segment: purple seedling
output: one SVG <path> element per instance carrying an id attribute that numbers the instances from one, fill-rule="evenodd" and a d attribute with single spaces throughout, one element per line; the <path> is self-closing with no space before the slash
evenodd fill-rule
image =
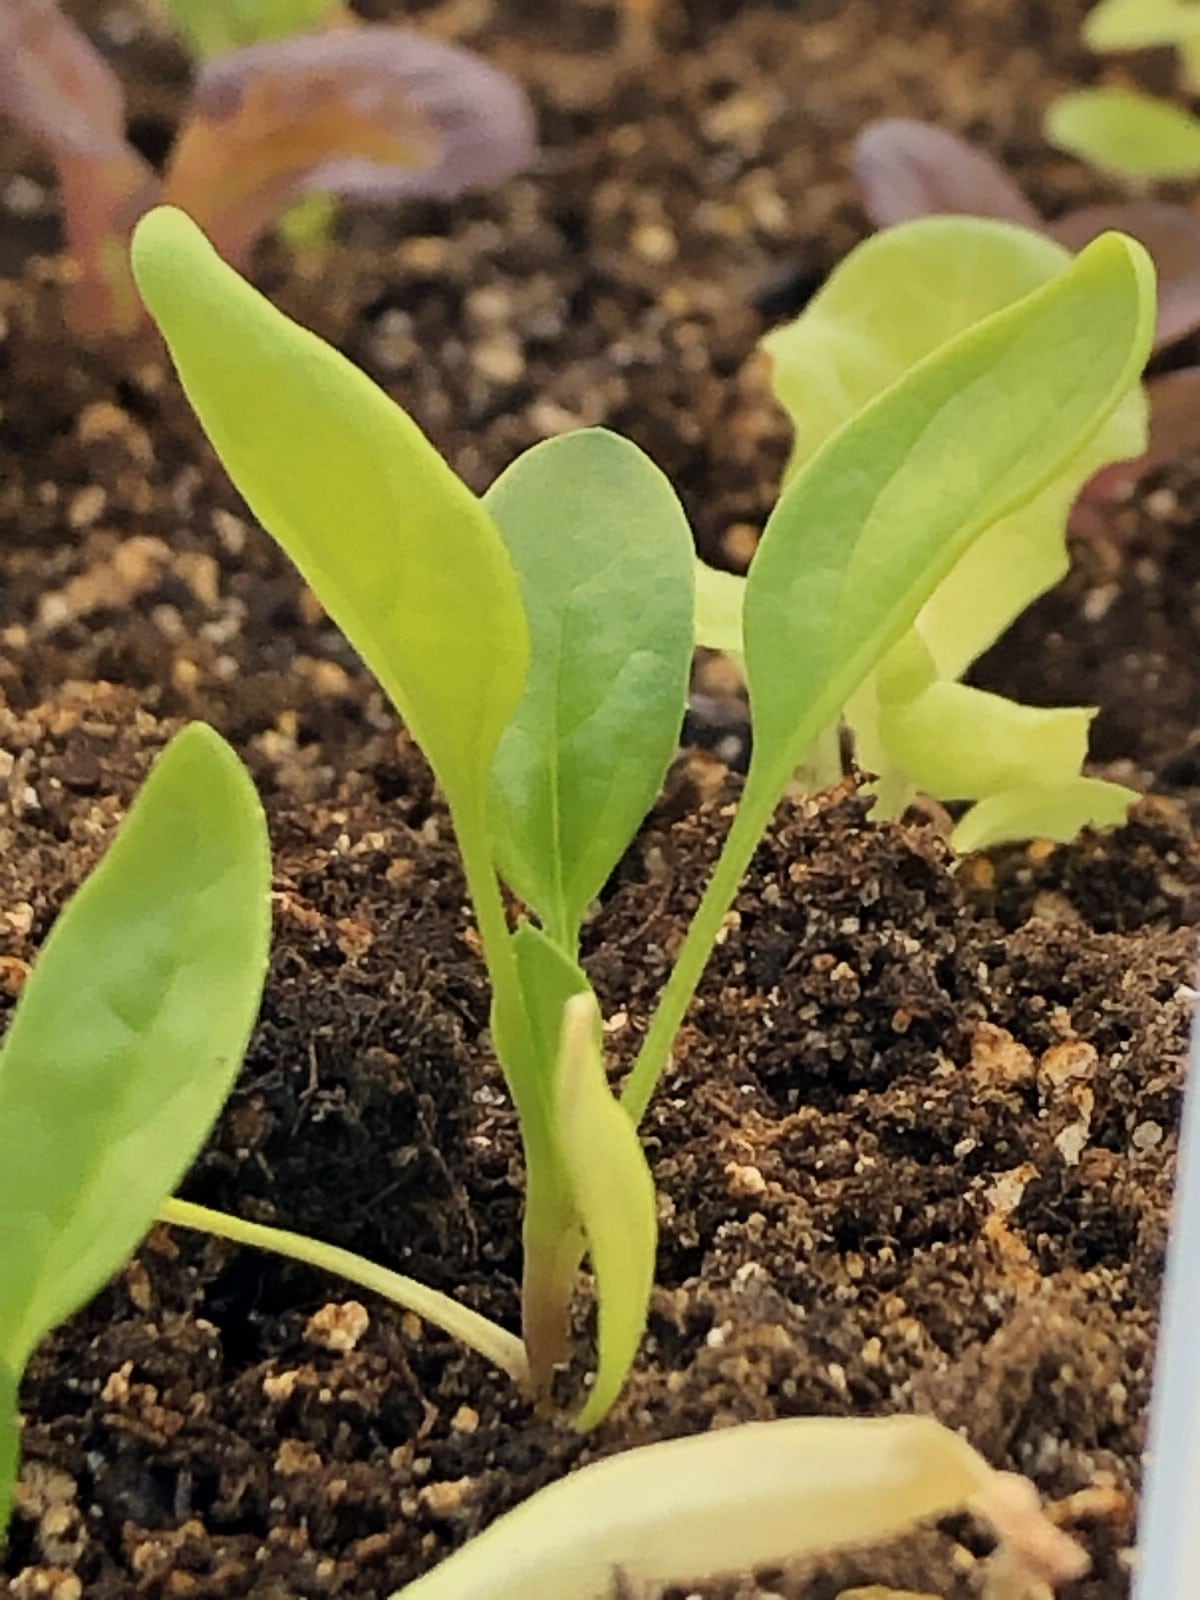
<path id="1" fill-rule="evenodd" d="M 191 213 L 230 262 L 242 266 L 256 242 L 298 198 L 313 192 L 380 203 L 415 197 L 445 199 L 504 179 L 529 161 L 534 148 L 533 113 L 524 91 L 508 75 L 464 49 L 391 26 L 348 27 L 255 45 L 212 58 L 201 67 L 171 155 L 161 179 L 127 141 L 123 92 L 116 75 L 85 36 L 48 0 L 5 0 L 0 9 L 0 111 L 45 149 L 58 175 L 67 241 L 78 275 L 68 300 L 68 320 L 82 334 L 131 333 L 142 317 L 127 263 L 128 238 L 139 216 L 160 199 Z"/>
<path id="2" fill-rule="evenodd" d="M 1153 354 L 1169 350 L 1200 328 L 1200 219 L 1181 206 L 1146 199 L 1078 208 L 1051 221 L 1044 218 L 1002 164 L 949 131 L 912 119 L 896 118 L 873 122 L 860 134 L 854 149 L 853 166 L 868 217 L 879 228 L 923 216 L 948 213 L 988 217 L 1036 229 L 1076 252 L 1104 232 L 1117 229 L 1139 240 L 1152 256 L 1157 272 L 1160 293 Z M 1099 532 L 1106 504 L 1125 495 L 1146 472 L 1200 445 L 1200 367 L 1188 366 L 1150 377 L 1146 386 L 1151 409 L 1148 450 L 1136 459 L 1108 467 L 1085 486 L 1072 514 L 1072 529 L 1079 534 Z"/>

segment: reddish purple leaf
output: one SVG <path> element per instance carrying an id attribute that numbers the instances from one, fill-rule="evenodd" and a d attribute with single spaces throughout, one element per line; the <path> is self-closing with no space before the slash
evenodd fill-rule
<path id="1" fill-rule="evenodd" d="M 1155 346 L 1161 350 L 1200 328 L 1200 219 L 1181 206 L 1155 201 L 1130 201 L 1078 209 L 1048 225 L 1048 232 L 1073 251 L 1079 251 L 1104 231 L 1119 230 L 1139 240 L 1150 253 L 1158 275 L 1159 299 Z"/>
<path id="2" fill-rule="evenodd" d="M 950 131 L 913 119 L 896 118 L 873 122 L 858 136 L 853 153 L 853 170 L 862 192 L 867 213 L 878 228 L 933 214 L 962 214 L 992 218 L 1041 229 L 1042 218 L 1003 166 Z"/>
<path id="3" fill-rule="evenodd" d="M 450 198 L 470 188 L 502 181 L 528 161 L 534 149 L 533 114 L 526 95 L 513 79 L 469 51 L 397 27 L 363 26 L 265 43 L 210 59 L 199 74 L 190 116 L 180 134 L 166 178 L 166 197 L 200 221 L 226 258 L 238 263 L 292 200 L 313 190 L 375 201 L 412 197 Z"/>
<path id="4" fill-rule="evenodd" d="M 48 0 L 0 0 L 0 111 L 43 147 L 55 166 L 60 183 L 67 241 L 80 272 L 67 307 L 72 321 L 81 332 L 129 331 L 141 315 L 123 247 L 135 221 L 157 196 L 157 181 L 151 169 L 125 140 L 123 95 L 117 78 L 85 36 Z"/>

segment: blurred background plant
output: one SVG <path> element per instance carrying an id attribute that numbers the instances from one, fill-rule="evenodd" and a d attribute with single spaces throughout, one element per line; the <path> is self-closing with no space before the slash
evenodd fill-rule
<path id="1" fill-rule="evenodd" d="M 534 117 L 528 98 L 515 80 L 468 50 L 398 27 L 353 23 L 344 9 L 320 0 L 165 0 L 162 6 L 201 60 L 185 113 L 161 176 L 128 140 L 122 84 L 92 42 L 49 0 L 6 0 L 0 11 L 0 112 L 42 146 L 53 163 L 59 184 L 66 242 L 76 270 L 65 312 L 75 332 L 90 338 L 134 333 L 143 318 L 128 267 L 128 240 L 136 220 L 159 199 L 175 204 L 197 219 L 229 262 L 243 266 L 258 239 L 289 215 L 293 239 L 321 237 L 332 197 L 386 204 L 413 197 L 450 199 L 472 188 L 498 183 L 526 164 L 534 150 Z M 316 196 L 315 211 L 294 211 L 307 196 Z"/>

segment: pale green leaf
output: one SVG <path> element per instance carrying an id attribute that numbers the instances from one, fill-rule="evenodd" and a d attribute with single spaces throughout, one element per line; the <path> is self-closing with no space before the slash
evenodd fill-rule
<path id="1" fill-rule="evenodd" d="M 521 696 L 528 662 L 527 629 L 515 573 L 499 533 L 481 503 L 447 466 L 404 412 L 344 357 L 277 310 L 222 261 L 188 217 L 161 207 L 143 218 L 134 236 L 133 259 L 138 285 L 170 348 L 185 390 L 234 483 L 257 516 L 298 566 L 330 614 L 389 693 L 434 767 L 460 823 L 482 806 L 496 745 Z"/>
<path id="2" fill-rule="evenodd" d="M 990 1467 L 956 1434 L 923 1416 L 870 1419 L 805 1417 L 735 1426 L 637 1448 L 591 1464 L 542 1490 L 391 1600 L 612 1600 L 616 1592 L 644 1593 L 644 1586 L 689 1586 L 714 1577 L 781 1565 L 801 1557 L 893 1537 L 919 1522 L 962 1509 L 996 1482 Z M 1036 1498 L 1028 1519 L 1038 1522 Z"/>
<path id="3" fill-rule="evenodd" d="M 1103 0 L 1089 12 L 1083 24 L 1082 37 L 1089 48 L 1098 52 L 1121 51 L 1172 45 L 1200 36 L 1200 7 L 1192 0 Z"/>
<path id="4" fill-rule="evenodd" d="M 742 613 L 746 578 L 713 568 L 698 559 L 695 566 L 695 644 L 736 657 L 743 655 Z"/>
<path id="5" fill-rule="evenodd" d="M 573 997 L 565 1009 L 556 1076 L 558 1141 L 584 1231 L 596 1283 L 598 1304 L 597 1369 L 594 1386 L 576 1424 L 585 1431 L 599 1423 L 617 1398 L 644 1332 L 653 1280 L 657 1239 L 657 1211 L 653 1181 L 632 1119 L 610 1090 L 604 1066 L 600 1012 L 591 994 Z"/>
<path id="6" fill-rule="evenodd" d="M 749 573 L 745 614 L 747 663 L 756 742 L 751 778 L 770 772 L 769 786 L 779 793 L 806 750 L 905 631 L 975 537 L 1045 489 L 1083 451 L 1119 405 L 1147 358 L 1154 316 L 1154 272 L 1142 247 L 1115 234 L 1096 241 L 1048 284 L 939 347 L 852 417 L 790 481 L 768 524 Z"/>
<path id="7" fill-rule="evenodd" d="M 685 515 L 667 479 L 637 447 L 615 434 L 593 428 L 545 441 L 523 454 L 490 488 L 483 502 L 498 524 L 517 570 L 532 639 L 532 661 L 523 697 L 500 742 L 493 773 L 492 831 L 500 870 L 559 944 L 573 950 L 584 913 L 622 854 L 657 795 L 675 751 L 686 704 L 692 649 L 693 545 Z"/>
<path id="8" fill-rule="evenodd" d="M 1074 839 L 1085 826 L 1100 829 L 1117 827 L 1125 822 L 1130 806 L 1140 797 L 1136 791 L 1104 780 L 1082 777 L 1053 790 L 1027 786 L 991 795 L 972 807 L 955 828 L 950 841 L 957 852 L 966 853 L 1010 841 L 1039 838 L 1065 842 Z"/>
<path id="9" fill-rule="evenodd" d="M 200 59 L 236 49 L 318 28 L 330 21 L 338 6 L 338 0 L 156 0 L 157 7 L 184 36 L 193 54 Z"/>
<path id="10" fill-rule="evenodd" d="M 1032 784 L 1048 792 L 1074 782 L 1087 755 L 1088 729 L 1095 713 L 1091 708 L 1034 708 L 961 683 L 937 680 L 912 697 L 888 698 L 881 690 L 877 708 L 878 735 L 891 765 L 903 771 L 916 787 L 943 800 L 973 799 Z"/>
<path id="11" fill-rule="evenodd" d="M 1038 232 L 988 219 L 955 216 L 925 218 L 878 233 L 849 255 L 798 319 L 763 341 L 772 358 L 774 388 L 796 427 L 791 469 L 793 473 L 857 412 L 944 343 L 1052 280 L 1071 261 L 1068 251 Z M 1067 569 L 1066 518 L 1080 487 L 1102 464 L 1139 455 L 1146 441 L 1145 403 L 1134 373 L 1126 396 L 1093 437 L 1083 442 L 1039 493 L 999 520 L 972 545 L 925 606 L 917 624 L 944 677 L 957 678 L 1037 596 L 1058 581 Z"/>
<path id="12" fill-rule="evenodd" d="M 258 1007 L 268 950 L 270 867 L 265 821 L 251 781 L 231 749 L 208 727 L 195 723 L 176 737 L 160 757 L 105 857 L 61 914 L 25 986 L 0 1055 L 0 1221 L 4 1267 L 0 1277 L 0 1363 L 19 1373 L 38 1339 L 89 1299 L 129 1256 L 203 1142 L 238 1070 Z"/>
<path id="13" fill-rule="evenodd" d="M 1200 119 L 1164 100 L 1136 91 L 1112 87 L 1079 90 L 1062 96 L 1049 107 L 1044 124 L 1044 135 L 1051 145 L 1100 169 L 1123 177 L 1144 180 L 1178 180 L 1200 176 Z"/>

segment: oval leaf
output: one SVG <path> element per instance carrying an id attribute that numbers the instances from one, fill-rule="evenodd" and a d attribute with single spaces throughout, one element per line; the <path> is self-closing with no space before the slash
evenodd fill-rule
<path id="1" fill-rule="evenodd" d="M 340 7 L 340 0 L 157 0 L 158 8 L 185 37 L 195 56 L 204 57 L 317 28 L 333 21 Z"/>
<path id="2" fill-rule="evenodd" d="M 1044 120 L 1044 134 L 1049 144 L 1100 169 L 1126 178 L 1160 180 L 1184 179 L 1200 175 L 1200 120 L 1170 103 L 1144 93 L 1112 87 L 1076 91 L 1061 97 L 1051 105 Z"/>
<path id="3" fill-rule="evenodd" d="M 1200 35 L 1200 10 L 1193 0 L 1101 0 L 1087 15 L 1082 28 L 1083 41 L 1096 52 L 1121 51 L 1176 44 Z"/>
<path id="4" fill-rule="evenodd" d="M 745 1424 L 637 1448 L 592 1464 L 541 1491 L 391 1600 L 610 1600 L 621 1592 L 642 1593 L 642 1586 L 689 1584 L 895 1536 L 915 1523 L 963 1508 L 1001 1479 L 966 1442 L 928 1417 L 857 1419 L 805 1417 Z M 1063 1565 L 1082 1553 L 1068 1540 Z"/>
<path id="5" fill-rule="evenodd" d="M 38 1340 L 90 1298 L 129 1256 L 204 1140 L 238 1070 L 258 1007 L 268 952 L 270 861 L 264 816 L 249 777 L 229 747 L 207 726 L 195 723 L 175 738 L 160 757 L 105 857 L 61 914 L 21 995 L 0 1058 L 0 1212 L 5 1266 L 0 1278 L 0 1363 L 18 1373 Z"/>
<path id="6" fill-rule="evenodd" d="M 632 1119 L 610 1090 L 604 1066 L 600 1014 L 593 994 L 574 996 L 565 1007 L 556 1073 L 556 1121 L 562 1158 L 578 1214 L 586 1234 L 598 1299 L 597 1374 L 588 1400 L 576 1421 L 584 1431 L 600 1422 L 618 1396 L 644 1333 L 653 1281 L 657 1240 L 657 1207 L 653 1181 Z"/>
<path id="7" fill-rule="evenodd" d="M 527 630 L 516 577 L 501 537 L 481 503 L 442 460 L 406 414 L 344 357 L 274 308 L 219 257 L 197 227 L 179 211 L 161 207 L 142 220 L 134 239 L 134 270 L 148 307 L 163 331 L 188 396 L 232 479 L 254 512 L 304 574 L 334 620 L 382 683 L 435 768 L 452 807 L 481 808 L 497 742 L 521 695 L 528 659 Z"/>
<path id="8" fill-rule="evenodd" d="M 685 708 L 692 650 L 693 545 L 686 517 L 669 482 L 636 445 L 597 428 L 553 438 L 528 450 L 489 489 L 483 500 L 504 537 L 518 574 L 531 633 L 532 659 L 525 694 L 499 745 L 492 780 L 492 825 L 500 870 L 561 946 L 573 952 L 584 912 L 623 853 L 656 797 L 676 748 Z"/>
<path id="9" fill-rule="evenodd" d="M 1050 283 L 935 350 L 836 432 L 783 491 L 750 569 L 745 606 L 747 665 L 756 740 L 750 781 L 766 770 L 777 794 L 809 746 L 916 616 L 977 535 L 1044 489 L 1103 427 L 1145 363 L 1153 321 L 1153 270 L 1142 248 L 1114 234 L 1096 242 Z"/>
<path id="10" fill-rule="evenodd" d="M 1040 215 L 1013 178 L 997 161 L 948 130 L 912 118 L 887 118 L 872 123 L 857 137 L 851 161 L 868 216 L 878 228 L 935 214 L 963 214 L 1012 222 L 1036 229 L 1042 225 Z"/>

